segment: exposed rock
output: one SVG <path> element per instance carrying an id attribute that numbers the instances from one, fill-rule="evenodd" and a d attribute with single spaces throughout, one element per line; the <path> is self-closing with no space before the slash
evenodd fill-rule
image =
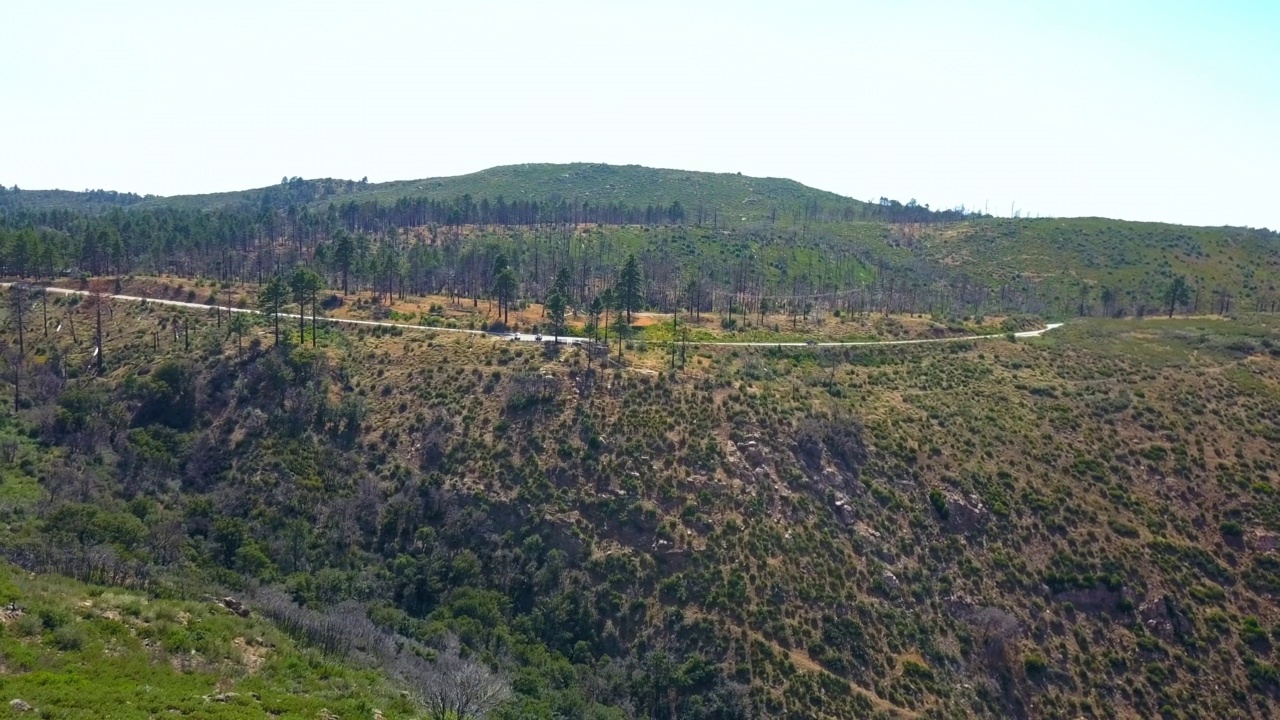
<path id="1" fill-rule="evenodd" d="M 24 615 L 24 610 L 12 602 L 0 608 L 0 624 L 6 623 L 18 619 Z"/>
<path id="2" fill-rule="evenodd" d="M 838 495 L 834 503 L 836 511 L 843 522 L 847 525 L 851 525 L 855 523 L 857 518 L 856 514 L 848 499 L 842 496 Z"/>
<path id="3" fill-rule="evenodd" d="M 679 548 L 669 541 L 660 539 L 653 543 L 650 552 L 658 566 L 666 573 L 674 573 L 683 571 L 687 566 L 692 554 L 689 550 Z"/>
<path id="4" fill-rule="evenodd" d="M 1086 612 L 1111 612 L 1117 610 L 1121 602 L 1128 593 L 1124 588 L 1113 590 L 1103 585 L 1099 585 L 1092 588 L 1074 588 L 1053 594 L 1053 600 L 1060 603 L 1071 603 L 1074 609 Z"/>
<path id="5" fill-rule="evenodd" d="M 767 456 L 762 448 L 753 441 L 746 444 L 746 448 L 742 452 L 744 459 L 748 462 L 751 467 L 756 468 L 762 467 L 767 461 Z"/>
<path id="6" fill-rule="evenodd" d="M 841 488 L 855 493 L 863 489 L 860 483 L 854 482 L 849 482 L 844 475 L 834 468 L 827 467 L 822 470 L 820 477 L 815 480 L 825 487 L 837 488 Z"/>
<path id="7" fill-rule="evenodd" d="M 1173 626 L 1167 612 L 1163 598 L 1157 598 L 1143 603 L 1139 606 L 1139 615 L 1144 626 L 1152 633 L 1166 639 L 1172 637 L 1173 631 Z"/>
<path id="8" fill-rule="evenodd" d="M 975 637 L 981 644 L 983 662 L 997 675 L 1012 676 L 1018 672 L 1019 658 L 1018 640 L 1022 632 L 1022 625 L 1015 616 L 1001 608 L 979 604 L 969 598 L 953 596 L 947 599 L 948 609 L 952 614 L 965 622 L 973 629 Z"/>
<path id="9" fill-rule="evenodd" d="M 947 493 L 945 497 L 947 512 L 947 528 L 954 532 L 962 532 L 967 533 L 984 526 L 990 518 L 990 512 L 985 507 L 977 496 L 972 495 L 967 498 L 956 493 Z"/>
<path id="10" fill-rule="evenodd" d="M 12 710 L 16 712 L 27 712 L 33 710 L 33 707 L 28 703 L 21 699 L 16 698 L 10 701 L 9 705 Z"/>
<path id="11" fill-rule="evenodd" d="M 249 609 L 240 601 L 233 597 L 228 596 L 218 599 L 218 603 L 235 614 L 241 617 L 248 617 L 250 613 Z"/>
<path id="12" fill-rule="evenodd" d="M 1165 639 L 1188 636 L 1193 632 L 1193 628 L 1188 618 L 1180 609 L 1172 596 L 1163 593 L 1144 602 L 1139 607 L 1139 615 L 1144 626 L 1151 632 Z"/>
<path id="13" fill-rule="evenodd" d="M 895 592 L 899 590 L 901 586 L 899 579 L 888 569 L 886 569 L 882 572 L 881 577 L 882 581 L 886 588 Z"/>
<path id="14" fill-rule="evenodd" d="M 1257 529 L 1250 534 L 1248 544 L 1250 549 L 1256 552 L 1270 552 L 1276 550 L 1280 545 L 1280 535 L 1265 530 Z"/>

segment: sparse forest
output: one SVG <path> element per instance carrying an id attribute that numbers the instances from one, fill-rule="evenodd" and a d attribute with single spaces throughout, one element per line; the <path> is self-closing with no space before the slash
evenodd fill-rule
<path id="1" fill-rule="evenodd" d="M 984 219 L 961 210 L 944 211 L 882 199 L 873 205 L 812 191 L 789 204 L 768 195 L 749 195 L 755 213 L 737 217 L 692 195 L 653 205 L 566 199 L 549 187 L 543 200 L 480 196 L 386 198 L 358 184 L 285 178 L 279 186 L 251 192 L 236 205 L 226 200 L 210 209 L 128 202 L 104 212 L 86 213 L 46 202 L 25 206 L 12 200 L 0 217 L 0 274 L 30 279 L 165 273 L 224 282 L 264 284 L 270 276 L 304 265 L 343 293 L 368 289 L 383 297 L 440 294 L 476 302 L 493 297 L 500 256 L 512 299 L 544 302 L 557 275 L 568 274 L 563 298 L 574 311 L 583 311 L 603 288 L 613 286 L 628 255 L 640 262 L 642 307 L 666 314 L 677 308 L 749 319 L 771 311 L 805 319 L 812 314 L 885 312 L 950 316 L 996 315 L 1143 315 L 1165 310 L 1164 289 L 1176 274 L 1186 275 L 1189 293 L 1175 308 L 1192 314 L 1221 311 L 1240 301 L 1253 310 L 1274 311 L 1280 298 L 1274 279 L 1276 235 L 1268 231 L 1184 228 L 1118 222 Z M 737 176 L 711 176 L 706 185 L 731 183 Z"/>

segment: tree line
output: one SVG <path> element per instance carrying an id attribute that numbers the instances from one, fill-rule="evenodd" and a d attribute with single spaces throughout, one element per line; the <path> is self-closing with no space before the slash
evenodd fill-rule
<path id="1" fill-rule="evenodd" d="M 371 291 L 377 300 L 435 293 L 475 305 L 502 295 L 504 317 L 514 302 L 547 302 L 556 280 L 564 275 L 558 294 L 571 314 L 585 312 L 597 296 L 616 285 L 618 270 L 633 256 L 640 272 L 639 309 L 717 314 L 728 324 L 763 323 L 768 315 L 783 315 L 792 327 L 828 314 L 915 313 L 946 317 L 981 316 L 985 314 L 1147 314 L 1162 305 L 1158 290 L 1082 287 L 1080 298 L 1027 276 L 993 283 L 919 259 L 887 261 L 864 245 L 843 239 L 830 223 L 833 214 L 816 201 L 788 208 L 789 218 L 725 229 L 702 207 L 689 214 L 678 201 L 666 207 L 627 208 L 604 204 L 473 199 L 466 194 L 451 201 L 423 198 L 329 204 L 325 210 L 297 204 L 201 211 L 174 208 L 116 209 L 97 215 L 66 210 L 0 211 L 0 275 L 36 279 L 157 273 L 263 285 L 302 266 L 342 293 Z M 903 205 L 883 198 L 877 203 L 853 206 L 858 212 L 869 207 L 886 218 L 949 217 L 912 202 Z M 280 187 L 302 200 L 310 195 L 308 181 L 286 178 Z M 1233 306 L 1229 292 L 1215 291 L 1212 306 L 1225 310 Z M 1254 297 L 1258 309 L 1275 308 L 1275 297 Z"/>

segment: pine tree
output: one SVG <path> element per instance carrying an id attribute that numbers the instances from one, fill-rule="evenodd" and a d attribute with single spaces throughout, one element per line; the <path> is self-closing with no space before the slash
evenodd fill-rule
<path id="1" fill-rule="evenodd" d="M 299 310 L 300 344 L 305 342 L 305 331 L 306 305 L 314 300 L 322 285 L 321 280 L 315 272 L 303 266 L 299 266 L 294 271 L 289 280 L 289 288 L 292 294 L 293 301 L 298 304 Z M 313 346 L 314 344 L 314 303 L 313 305 Z"/>
<path id="2" fill-rule="evenodd" d="M 630 324 L 620 310 L 615 316 L 614 321 L 614 328 L 618 338 L 618 356 L 620 360 L 623 356 L 623 342 L 630 329 Z"/>
<path id="3" fill-rule="evenodd" d="M 279 347 L 280 339 L 279 317 L 285 304 L 288 300 L 289 294 L 289 289 L 280 274 L 275 274 L 270 279 L 261 289 L 258 296 L 258 303 L 264 314 L 268 315 L 273 319 L 274 339 L 275 344 Z"/>
<path id="4" fill-rule="evenodd" d="M 1175 311 L 1178 306 L 1186 304 L 1190 299 L 1190 292 L 1184 276 L 1180 275 L 1174 278 L 1165 294 L 1164 299 L 1168 314 L 1171 319 Z"/>
<path id="5" fill-rule="evenodd" d="M 553 331 L 555 342 L 558 343 L 559 336 L 563 331 L 565 322 L 567 306 L 566 299 L 557 289 L 553 289 L 546 301 L 546 308 L 549 315 Z"/>
<path id="6" fill-rule="evenodd" d="M 504 266 L 495 277 L 492 291 L 499 303 L 499 310 L 503 315 L 503 323 L 507 325 L 509 318 L 509 307 L 516 294 L 518 286 L 518 281 L 513 270 L 509 267 Z"/>
<path id="7" fill-rule="evenodd" d="M 598 340 L 599 327 L 601 316 L 604 312 L 604 305 L 600 296 L 596 296 L 592 301 L 588 310 L 588 315 L 589 319 L 588 324 L 589 333 L 593 341 Z"/>
<path id="8" fill-rule="evenodd" d="M 336 237 L 336 245 L 334 251 L 334 259 L 341 273 L 342 290 L 345 297 L 348 293 L 348 278 L 355 255 L 355 245 L 350 234 L 344 230 L 339 230 Z"/>
<path id="9" fill-rule="evenodd" d="M 620 273 L 616 294 L 620 309 L 626 311 L 626 322 L 630 324 L 633 312 L 639 309 L 642 303 L 641 290 L 641 275 L 634 255 L 629 255 Z"/>
<path id="10" fill-rule="evenodd" d="M 568 302 L 571 297 L 572 278 L 570 272 L 567 267 L 561 267 L 557 272 L 553 285 L 553 290 L 557 292 Z"/>
<path id="11" fill-rule="evenodd" d="M 233 312 L 228 324 L 228 330 L 229 334 L 234 333 L 237 337 L 238 356 L 241 356 L 243 351 L 243 335 L 251 329 L 251 320 L 247 313 L 241 312 Z"/>

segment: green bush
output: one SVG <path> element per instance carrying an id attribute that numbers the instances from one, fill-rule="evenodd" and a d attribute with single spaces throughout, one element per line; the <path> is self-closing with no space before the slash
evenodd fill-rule
<path id="1" fill-rule="evenodd" d="M 1267 634 L 1256 617 L 1248 616 L 1242 620 L 1239 632 L 1240 639 L 1247 644 L 1255 644 L 1263 642 L 1267 640 Z"/>
<path id="2" fill-rule="evenodd" d="M 68 624 L 57 628 L 52 635 L 53 646 L 62 651 L 79 651 L 85 646 L 87 639 L 84 629 L 77 624 Z"/>
<path id="3" fill-rule="evenodd" d="M 930 502 L 936 514 L 944 521 L 949 519 L 949 511 L 944 494 L 939 489 L 935 488 L 930 490 L 929 495 Z"/>

